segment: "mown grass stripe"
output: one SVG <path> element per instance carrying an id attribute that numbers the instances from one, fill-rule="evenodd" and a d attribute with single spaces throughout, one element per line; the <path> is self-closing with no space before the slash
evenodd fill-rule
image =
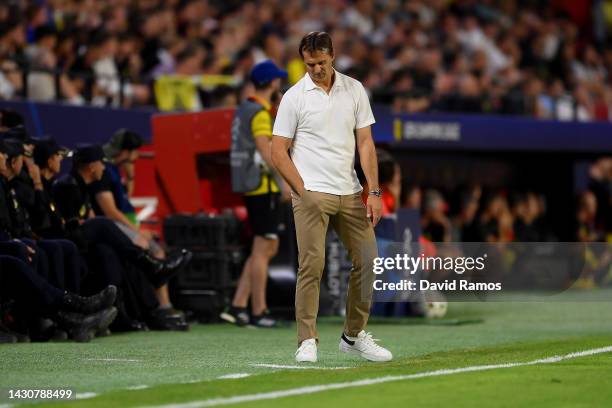
<path id="1" fill-rule="evenodd" d="M 190 402 L 150 406 L 146 408 L 199 408 L 225 405 L 264 400 L 269 400 L 292 396 L 317 393 L 326 391 L 372 385 L 396 381 L 408 380 L 429 377 L 450 375 L 462 373 L 527 366 L 555 363 L 560 361 L 599 354 L 612 352 L 612 346 L 598 348 L 576 352 L 523 362 L 513 362 L 497 364 L 472 366 L 450 369 L 443 369 L 411 374 L 380 377 L 339 383 L 325 384 L 261 393 L 222 398 L 216 398 Z"/>

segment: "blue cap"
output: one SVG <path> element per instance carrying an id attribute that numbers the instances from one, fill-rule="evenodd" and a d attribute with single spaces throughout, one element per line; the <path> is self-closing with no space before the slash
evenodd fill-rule
<path id="1" fill-rule="evenodd" d="M 250 78 L 253 83 L 257 85 L 262 85 L 271 81 L 277 78 L 287 78 L 287 71 L 281 69 L 276 66 L 271 60 L 266 60 L 255 65 L 250 74 Z"/>

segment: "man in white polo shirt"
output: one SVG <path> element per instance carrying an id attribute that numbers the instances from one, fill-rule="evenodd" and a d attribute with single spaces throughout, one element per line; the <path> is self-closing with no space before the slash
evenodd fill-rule
<path id="1" fill-rule="evenodd" d="M 318 337 L 316 327 L 319 302 L 320 283 L 325 261 L 325 240 L 328 224 L 332 225 L 347 249 L 352 262 L 346 309 L 346 320 L 339 347 L 340 351 L 357 354 L 371 361 L 389 361 L 392 357 L 390 352 L 377 344 L 370 334 L 365 332 L 371 304 L 373 275 L 373 259 L 378 255 L 373 228 L 380 219 L 382 206 L 378 181 L 376 153 L 371 133 L 371 125 L 375 122 L 365 89 L 359 81 L 335 71 L 332 65 L 334 55 L 331 37 L 326 32 L 311 32 L 302 39 L 298 50 L 307 68 L 307 74 L 284 94 L 273 127 L 272 160 L 278 171 L 292 188 L 293 207 L 299 255 L 299 267 L 296 291 L 296 318 L 298 329 L 298 349 L 295 356 L 297 362 L 316 362 Z M 362 188 L 354 170 L 355 151 L 356 147 L 370 189 L 365 207 L 361 197 Z"/>

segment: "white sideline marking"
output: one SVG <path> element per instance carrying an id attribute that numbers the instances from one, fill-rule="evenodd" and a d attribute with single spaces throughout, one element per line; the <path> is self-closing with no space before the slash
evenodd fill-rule
<path id="1" fill-rule="evenodd" d="M 339 370 L 353 368 L 355 367 L 329 367 L 309 366 L 303 365 L 305 366 L 295 365 L 279 365 L 273 364 L 257 363 L 255 364 L 250 364 L 251 366 L 256 367 L 272 368 L 283 369 L 292 369 L 305 370 L 309 369 L 330 370 Z"/>
<path id="2" fill-rule="evenodd" d="M 462 373 L 523 366 L 554 363 L 564 360 L 604 353 L 612 352 L 612 346 L 571 353 L 565 355 L 548 357 L 527 362 L 516 362 L 488 365 L 472 366 L 453 369 L 443 369 L 432 371 L 403 375 L 389 376 L 345 382 L 302 387 L 298 388 L 263 393 L 242 395 L 233 397 L 220 398 L 216 398 L 185 403 L 179 403 L 154 406 L 148 408 L 195 408 L 208 407 L 254 401 L 276 399 L 284 397 L 315 393 L 339 389 L 365 386 L 389 382 Z"/>
<path id="3" fill-rule="evenodd" d="M 14 405 L 10 404 L 0 404 L 0 408 L 10 408 Z"/>
<path id="4" fill-rule="evenodd" d="M 87 399 L 92 398 L 97 396 L 99 394 L 92 392 L 84 392 L 82 393 L 76 393 L 75 398 L 78 399 Z"/>
<path id="5" fill-rule="evenodd" d="M 217 379 L 236 379 L 243 378 L 251 376 L 251 374 L 247 373 L 238 373 L 234 374 L 230 374 L 224 375 L 217 377 Z"/>
<path id="6" fill-rule="evenodd" d="M 128 390 L 140 390 L 149 388 L 149 386 L 147 385 L 134 385 L 136 386 L 131 386 L 125 388 Z"/>
<path id="7" fill-rule="evenodd" d="M 84 360 L 93 361 L 104 361 L 123 362 L 141 362 L 141 360 L 134 359 L 130 359 L 110 358 L 88 358 Z"/>

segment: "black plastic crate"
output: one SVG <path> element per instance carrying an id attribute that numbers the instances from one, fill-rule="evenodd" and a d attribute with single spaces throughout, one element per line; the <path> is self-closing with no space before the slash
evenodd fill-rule
<path id="1" fill-rule="evenodd" d="M 208 250 L 215 250 L 240 245 L 241 235 L 241 223 L 234 215 L 225 215 L 211 216 L 202 214 L 200 215 L 175 215 L 167 217 L 164 222 L 164 239 L 168 247 L 184 247 L 193 249 Z"/>
<path id="2" fill-rule="evenodd" d="M 175 285 L 181 289 L 207 289 L 230 288 L 235 286 L 240 275 L 244 261 L 244 254 L 242 250 L 235 250 L 226 252 L 195 252 L 191 262 L 176 278 Z"/>
<path id="3" fill-rule="evenodd" d="M 214 322 L 219 320 L 219 315 L 230 302 L 232 293 L 228 291 L 193 289 L 176 289 L 172 291 L 173 303 L 182 310 L 193 312 L 200 322 Z"/>

